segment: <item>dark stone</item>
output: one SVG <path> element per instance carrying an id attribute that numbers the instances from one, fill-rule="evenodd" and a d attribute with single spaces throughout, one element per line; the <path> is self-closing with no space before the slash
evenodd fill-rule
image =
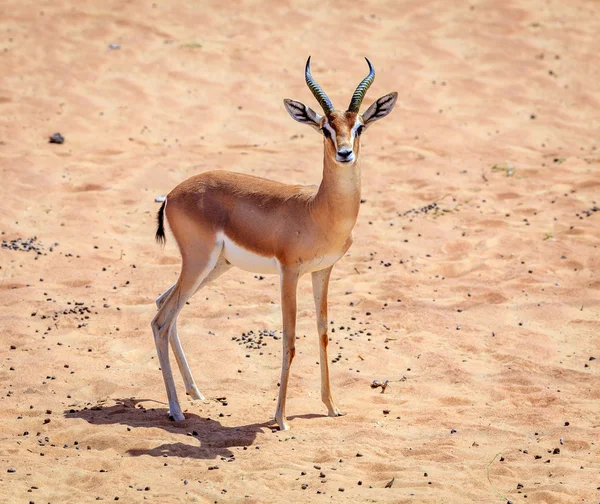
<path id="1" fill-rule="evenodd" d="M 49 143 L 62 144 L 63 144 L 65 140 L 63 136 L 59 133 L 58 132 L 49 137 Z"/>

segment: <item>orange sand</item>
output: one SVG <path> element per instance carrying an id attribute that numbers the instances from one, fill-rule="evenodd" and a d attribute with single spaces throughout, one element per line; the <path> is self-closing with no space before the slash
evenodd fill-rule
<path id="1" fill-rule="evenodd" d="M 0 502 L 109 502 L 280 502 L 501 503 L 596 503 L 600 498 L 600 253 L 600 182 L 599 3 L 587 0 L 417 1 L 354 3 L 265 1 L 229 2 L 24 2 L 5 0 L 0 18 L 0 167 L 3 187 L 0 229 L 5 240 L 38 236 L 45 255 L 0 248 L 0 427 Z M 267 347 L 250 350 L 232 340 L 247 331 L 280 330 L 277 279 L 233 270 L 195 297 L 178 320 L 182 342 L 205 401 L 181 400 L 188 419 L 176 425 L 166 419 L 166 397 L 149 324 L 155 312 L 154 299 L 178 277 L 179 257 L 172 239 L 164 251 L 153 243 L 158 197 L 190 175 L 210 169 L 230 169 L 294 183 L 318 183 L 321 175 L 321 139 L 311 130 L 290 120 L 281 99 L 296 98 L 317 107 L 302 77 L 307 55 L 313 55 L 313 74 L 339 108 L 344 106 L 367 69 L 362 56 L 369 56 L 378 74 L 363 106 L 394 89 L 401 94 L 394 112 L 364 134 L 362 149 L 364 199 L 352 249 L 334 270 L 330 292 L 331 350 L 333 394 L 346 417 L 328 418 L 319 396 L 318 346 L 309 277 L 300 282 L 297 357 L 293 364 L 288 403 L 291 431 L 273 431 L 281 341 L 266 337 Z M 384 394 L 369 387 L 374 379 L 392 381 Z M 58 131 L 67 139 L 63 145 L 48 144 L 48 136 Z M 409 212 L 436 203 L 428 212 Z"/>

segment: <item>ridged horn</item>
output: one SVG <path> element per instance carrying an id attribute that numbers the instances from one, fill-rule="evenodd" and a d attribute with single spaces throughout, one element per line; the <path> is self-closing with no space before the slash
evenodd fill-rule
<path id="1" fill-rule="evenodd" d="M 371 85 L 374 80 L 375 76 L 375 72 L 373 67 L 370 61 L 365 57 L 369 67 L 369 72 L 368 76 L 363 79 L 356 89 L 352 97 L 348 110 L 350 112 L 354 112 L 358 113 L 362 102 L 365 95 L 368 89 Z"/>
<path id="2" fill-rule="evenodd" d="M 330 114 L 334 109 L 332 103 L 322 89 L 317 83 L 312 76 L 310 72 L 310 61 L 311 57 L 309 56 L 306 64 L 305 73 L 305 79 L 308 86 L 314 96 L 321 106 L 325 114 Z"/>

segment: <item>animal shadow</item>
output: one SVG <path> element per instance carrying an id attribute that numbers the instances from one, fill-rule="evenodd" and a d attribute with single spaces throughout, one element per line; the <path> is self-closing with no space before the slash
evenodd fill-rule
<path id="1" fill-rule="evenodd" d="M 247 447 L 253 444 L 258 433 L 273 426 L 275 422 L 256 423 L 227 428 L 211 418 L 204 418 L 192 413 L 185 413 L 185 420 L 178 422 L 169 421 L 167 407 L 147 408 L 141 403 L 156 402 L 150 399 L 125 398 L 114 400 L 116 405 L 100 405 L 89 408 L 65 410 L 64 417 L 82 419 L 93 425 L 106 425 L 119 424 L 128 426 L 132 429 L 151 428 L 160 428 L 172 434 L 181 435 L 186 441 L 167 443 L 148 449 L 130 449 L 126 452 L 133 456 L 151 455 L 156 457 L 167 456 L 202 459 L 229 458 L 234 456 L 231 447 Z"/>

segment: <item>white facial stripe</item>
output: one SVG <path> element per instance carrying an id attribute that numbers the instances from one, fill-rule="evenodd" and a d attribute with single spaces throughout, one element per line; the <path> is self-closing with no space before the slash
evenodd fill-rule
<path id="1" fill-rule="evenodd" d="M 329 132 L 332 139 L 337 152 L 337 139 L 335 130 L 331 127 L 327 121 L 325 121 L 323 127 Z"/>
<path id="2" fill-rule="evenodd" d="M 358 117 L 357 117 L 356 121 L 351 131 L 351 140 L 352 144 L 353 144 L 356 134 L 357 129 L 361 126 L 363 125 L 363 124 Z"/>

